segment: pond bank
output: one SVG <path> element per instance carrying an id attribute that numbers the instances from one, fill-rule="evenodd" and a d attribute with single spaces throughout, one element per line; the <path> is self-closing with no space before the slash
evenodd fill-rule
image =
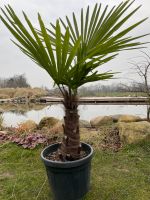
<path id="1" fill-rule="evenodd" d="M 145 121 L 139 117 L 131 115 L 115 115 L 113 116 L 100 116 L 90 120 L 90 122 L 84 120 L 80 120 L 80 126 L 81 140 L 91 144 L 96 143 L 100 149 L 106 148 L 110 148 L 118 151 L 124 144 L 136 143 L 140 141 L 146 140 L 150 141 L 150 122 Z M 63 121 L 53 117 L 44 117 L 38 125 L 34 121 L 30 120 L 23 123 L 18 124 L 18 126 L 14 128 L 12 127 L 1 127 L 0 136 L 0 140 L 3 142 L 7 141 L 14 142 L 26 148 L 34 148 L 40 144 L 45 144 L 52 143 L 57 141 L 61 141 L 63 134 L 63 129 L 62 125 Z"/>
<path id="2" fill-rule="evenodd" d="M 109 105 L 148 105 L 149 103 L 149 99 L 146 97 L 80 97 L 78 101 L 79 101 L 79 104 L 92 104 Z M 58 97 L 54 97 L 48 96 L 36 98 L 29 98 L 29 96 L 25 97 L 24 96 L 22 97 L 18 97 L 6 99 L 0 99 L 0 104 L 7 103 L 62 103 L 63 99 L 63 98 Z"/>

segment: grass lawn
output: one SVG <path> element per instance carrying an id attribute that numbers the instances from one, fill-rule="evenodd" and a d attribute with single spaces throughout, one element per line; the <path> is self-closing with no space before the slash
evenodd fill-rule
<path id="1" fill-rule="evenodd" d="M 87 196 L 82 199 L 87 200 L 150 200 L 150 143 L 146 142 L 144 142 L 134 145 L 128 145 L 118 153 L 106 152 L 96 149 L 93 159 L 92 166 L 91 189 Z M 33 150 L 26 150 L 14 144 L 5 144 L 0 146 L 0 200 L 52 200 L 52 195 L 49 189 L 45 171 L 43 164 L 40 159 L 40 153 L 42 148 L 40 147 Z"/>

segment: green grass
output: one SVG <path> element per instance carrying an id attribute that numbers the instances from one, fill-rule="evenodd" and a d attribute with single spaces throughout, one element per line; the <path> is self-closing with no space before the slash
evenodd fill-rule
<path id="1" fill-rule="evenodd" d="M 91 190 L 83 199 L 86 200 L 149 200 L 150 198 L 150 144 L 146 142 L 143 142 L 135 145 L 127 145 L 124 149 L 117 153 L 107 152 L 103 152 L 99 150 L 95 150 L 95 151 L 92 163 Z M 40 159 L 40 153 L 42 148 L 40 147 L 34 150 L 25 150 L 19 147 L 14 144 L 6 144 L 0 147 L 0 200 L 52 200 L 52 195 L 49 189 L 45 171 L 43 164 Z"/>

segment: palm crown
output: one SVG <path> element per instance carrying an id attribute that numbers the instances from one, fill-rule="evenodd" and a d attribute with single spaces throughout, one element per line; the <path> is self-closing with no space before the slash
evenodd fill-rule
<path id="1" fill-rule="evenodd" d="M 102 11 L 101 5 L 96 4 L 91 15 L 89 14 L 90 10 L 88 5 L 85 16 L 82 8 L 81 13 L 81 25 L 78 24 L 75 14 L 73 12 L 73 26 L 67 16 L 66 18 L 66 24 L 61 18 L 60 21 L 66 32 L 62 33 L 58 19 L 55 27 L 52 23 L 53 30 L 47 29 L 46 28 L 41 18 L 40 14 L 38 14 L 38 18 L 40 27 L 40 31 L 36 30 L 24 12 L 23 13 L 25 20 L 30 28 L 31 34 L 19 19 L 12 8 L 9 5 L 5 7 L 6 11 L 1 9 L 5 17 L 1 16 L 1 19 L 7 27 L 19 42 L 20 44 L 14 42 L 22 51 L 41 67 L 47 71 L 57 85 L 67 85 L 72 89 L 76 89 L 80 86 L 88 82 L 90 82 L 112 78 L 113 74 L 109 72 L 101 73 L 95 70 L 99 66 L 113 59 L 117 55 L 116 53 L 122 50 L 137 48 L 142 43 L 133 41 L 147 35 L 144 35 L 133 37 L 126 36 L 129 32 L 144 21 L 147 19 L 144 19 L 134 24 L 127 28 L 123 29 L 119 32 L 118 31 L 124 24 L 140 7 L 140 6 L 135 9 L 126 16 L 122 17 L 128 8 L 132 5 L 133 1 L 124 1 L 116 7 L 115 6 L 107 13 L 108 7 L 107 5 Z"/>
<path id="2" fill-rule="evenodd" d="M 125 16 L 123 16 L 133 3 L 135 1 L 126 1 L 121 3 L 116 7 L 114 6 L 108 13 L 108 5 L 103 10 L 101 5 L 96 4 L 91 14 L 91 16 L 89 5 L 86 10 L 85 15 L 83 9 L 81 10 L 80 19 L 81 23 L 78 23 L 76 16 L 73 12 L 72 17 L 72 24 L 70 19 L 66 15 L 66 23 L 60 17 L 61 26 L 66 30 L 69 26 L 70 34 L 70 50 L 81 37 L 79 48 L 78 46 L 76 57 L 77 55 L 77 59 L 78 65 L 75 66 L 73 70 L 74 75 L 72 78 L 73 82 L 76 82 L 76 87 L 88 82 L 107 79 L 112 77 L 114 73 L 109 73 L 99 74 L 98 71 L 93 71 L 98 67 L 111 60 L 116 56 L 119 51 L 125 50 L 129 50 L 142 47 L 137 47 L 143 44 L 134 40 L 136 40 L 147 35 L 147 34 L 135 37 L 132 37 L 127 34 L 147 19 L 147 18 L 141 20 L 124 29 L 122 27 L 129 18 L 136 13 L 141 6 L 136 8 Z M 55 32 L 56 28 L 51 22 L 51 29 L 47 29 L 48 31 L 50 40 L 53 41 L 53 45 L 55 46 L 56 36 Z M 86 62 L 88 58 L 90 59 L 92 58 L 91 62 Z M 62 33 L 61 38 L 63 42 L 64 36 Z M 86 61 L 83 65 L 82 61 Z M 42 36 L 41 32 L 38 33 Z M 119 32 L 120 28 L 122 30 Z M 89 76 L 87 75 L 92 74 Z"/>

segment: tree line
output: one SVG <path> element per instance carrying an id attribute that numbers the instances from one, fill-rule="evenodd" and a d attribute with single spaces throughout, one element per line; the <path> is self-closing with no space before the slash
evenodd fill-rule
<path id="1" fill-rule="evenodd" d="M 13 77 L 7 78 L 0 78 L 0 88 L 17 88 L 17 87 L 21 88 L 25 88 L 30 87 L 29 83 L 28 83 L 26 78 L 25 75 L 26 74 L 23 74 L 19 75 L 14 75 Z"/>
<path id="2" fill-rule="evenodd" d="M 97 84 L 81 87 L 79 89 L 79 96 L 99 96 L 107 94 L 120 93 L 131 93 L 139 95 L 137 94 L 140 93 L 145 93 L 145 85 L 142 83 L 136 83 L 134 82 L 129 84 L 121 83 L 113 84 L 109 85 Z M 61 94 L 59 90 L 59 88 L 55 88 L 51 89 L 45 88 L 48 92 L 50 96 L 61 96 Z M 150 86 L 149 87 L 150 89 Z"/>

